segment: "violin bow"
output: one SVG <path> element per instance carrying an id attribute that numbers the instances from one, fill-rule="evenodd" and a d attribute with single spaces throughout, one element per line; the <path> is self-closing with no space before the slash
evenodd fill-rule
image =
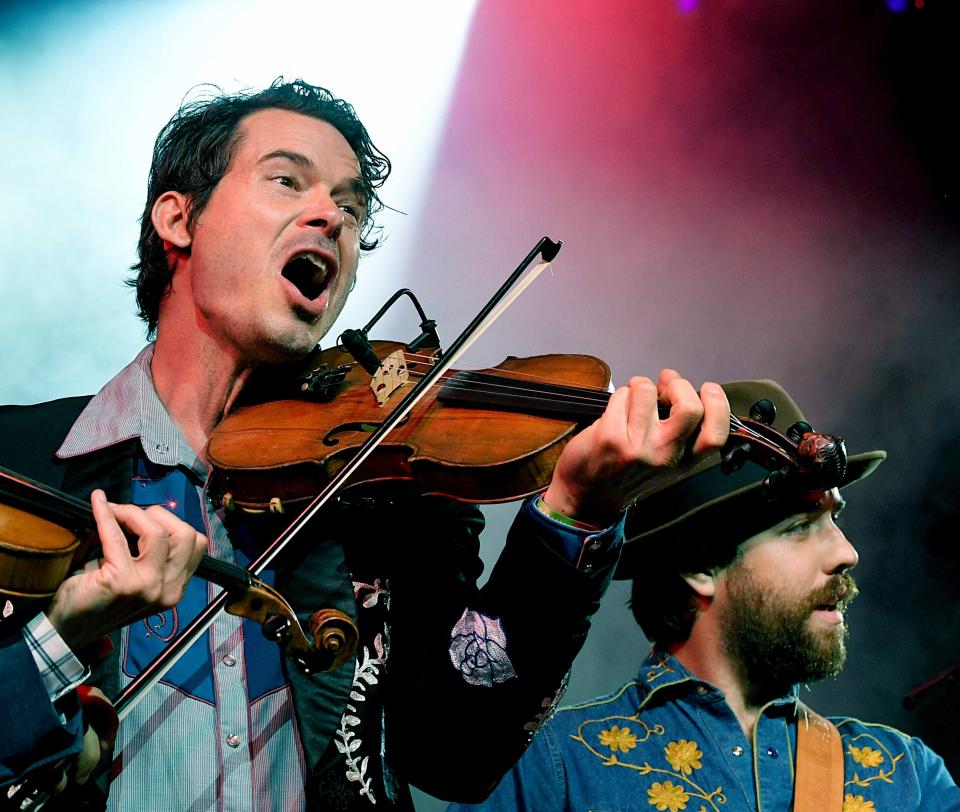
<path id="1" fill-rule="evenodd" d="M 294 538 L 337 493 L 351 476 L 397 425 L 401 423 L 435 383 L 543 271 L 547 269 L 561 248 L 562 241 L 554 242 L 544 235 L 434 365 L 408 393 L 348 461 L 291 524 L 249 565 L 248 570 L 255 577 L 259 576 Z M 113 702 L 118 716 L 122 720 L 208 628 L 229 600 L 227 593 L 223 591 L 166 647 L 163 652 L 123 689 Z M 524 275 L 537 256 L 542 260 Z"/>

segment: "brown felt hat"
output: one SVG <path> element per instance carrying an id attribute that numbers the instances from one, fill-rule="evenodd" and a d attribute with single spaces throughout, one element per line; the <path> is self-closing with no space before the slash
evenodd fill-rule
<path id="1" fill-rule="evenodd" d="M 642 575 L 653 551 L 661 558 L 664 549 L 676 551 L 676 558 L 682 558 L 684 542 L 695 539 L 701 544 L 722 529 L 725 538 L 741 541 L 767 529 L 800 509 L 796 500 L 804 491 L 795 487 L 785 488 L 774 497 L 762 486 L 770 470 L 748 458 L 739 470 L 729 473 L 721 471 L 722 454 L 716 451 L 693 464 L 667 470 L 651 479 L 640 497 L 628 511 L 623 552 L 615 577 L 623 579 Z M 722 383 L 734 416 L 747 416 L 758 402 L 765 400 L 773 404 L 777 413 L 770 426 L 781 434 L 786 434 L 789 428 L 805 420 L 797 405 L 780 385 L 769 380 Z M 845 470 L 836 482 L 837 487 L 844 487 L 871 474 L 886 457 L 886 451 L 876 450 L 848 456 Z"/>

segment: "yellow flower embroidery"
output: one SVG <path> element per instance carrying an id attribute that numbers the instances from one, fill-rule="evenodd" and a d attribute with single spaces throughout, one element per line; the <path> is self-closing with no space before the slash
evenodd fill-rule
<path id="1" fill-rule="evenodd" d="M 700 769 L 702 765 L 701 759 L 703 755 L 694 741 L 681 740 L 677 742 L 670 742 L 665 749 L 666 758 L 673 769 L 685 775 L 689 775 L 694 769 Z"/>
<path id="2" fill-rule="evenodd" d="M 649 796 L 648 803 L 661 812 L 668 810 L 675 812 L 686 809 L 686 803 L 690 798 L 680 785 L 675 785 L 669 781 L 662 782 L 656 782 L 647 791 Z"/>
<path id="3" fill-rule="evenodd" d="M 842 812 L 877 812 L 873 801 L 864 800 L 863 796 L 855 796 L 849 794 L 845 794 Z"/>
<path id="4" fill-rule="evenodd" d="M 880 766 L 884 761 L 884 757 L 881 751 L 872 748 L 868 746 L 860 748 L 850 745 L 849 750 L 851 755 L 855 762 L 863 766 L 871 768 Z"/>
<path id="5" fill-rule="evenodd" d="M 615 752 L 618 750 L 625 753 L 637 746 L 637 738 L 635 734 L 631 733 L 629 727 L 620 728 L 619 726 L 615 725 L 608 730 L 602 730 L 599 735 L 599 739 L 601 744 L 608 747 Z"/>

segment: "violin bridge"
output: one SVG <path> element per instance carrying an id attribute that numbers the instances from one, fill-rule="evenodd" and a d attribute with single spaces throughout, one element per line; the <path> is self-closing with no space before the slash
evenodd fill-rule
<path id="1" fill-rule="evenodd" d="M 389 399 L 393 393 L 409 382 L 409 372 L 403 350 L 397 350 L 384 358 L 378 370 L 371 380 L 370 387 L 380 406 L 384 405 Z"/>

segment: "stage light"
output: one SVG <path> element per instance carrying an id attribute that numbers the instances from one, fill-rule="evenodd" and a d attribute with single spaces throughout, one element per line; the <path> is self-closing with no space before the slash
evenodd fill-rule
<path id="1" fill-rule="evenodd" d="M 322 85 L 353 103 L 378 146 L 393 160 L 395 171 L 383 192 L 387 203 L 410 216 L 383 213 L 392 245 L 364 259 L 359 283 L 344 317 L 362 324 L 395 286 L 408 222 L 418 220 L 422 196 L 477 0 L 449 3 L 379 0 L 350 4 L 298 1 L 165 2 L 95 2 L 16 5 L 0 12 L 0 107 L 5 113 L 0 142 L 0 265 L 3 269 L 0 327 L 5 359 L 0 384 L 0 402 L 21 402 L 92 390 L 133 356 L 144 339 L 130 292 L 122 283 L 133 260 L 152 146 L 156 133 L 184 99 L 203 92 L 200 83 L 212 83 L 228 91 L 264 86 L 280 75 Z M 83 347 L 81 357 L 58 361 L 57 346 Z"/>

